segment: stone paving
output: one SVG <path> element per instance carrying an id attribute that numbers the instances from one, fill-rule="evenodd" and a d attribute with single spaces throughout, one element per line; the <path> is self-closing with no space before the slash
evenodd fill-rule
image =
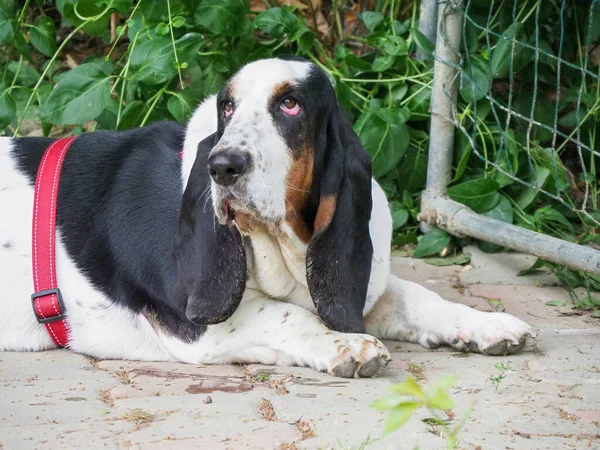
<path id="1" fill-rule="evenodd" d="M 544 305 L 551 300 L 569 300 L 568 294 L 547 274 L 516 278 L 516 272 L 530 266 L 535 258 L 516 254 L 486 255 L 474 248 L 471 266 L 433 267 L 420 261 L 394 256 L 393 271 L 400 276 L 419 282 L 449 299 L 483 310 L 503 309 L 522 318 L 538 329 L 540 334 L 520 355 L 503 358 L 456 353 L 446 348 L 432 351 L 408 343 L 386 342 L 393 354 L 393 363 L 376 379 L 343 380 L 305 368 L 287 368 L 260 366 L 195 366 L 182 364 L 115 361 L 97 361 L 63 350 L 38 353 L 0 353 L 0 449 L 192 449 L 358 449 L 370 438 L 381 438 L 385 413 L 370 409 L 370 403 L 385 394 L 390 385 L 412 373 L 425 387 L 447 373 L 459 377 L 452 394 L 456 404 L 453 425 L 472 407 L 471 414 L 459 436 L 461 449 L 523 449 L 600 448 L 600 321 L 585 313 L 575 316 L 569 305 L 558 308 Z M 430 415 L 422 410 L 401 429 L 363 447 L 367 449 L 444 449 L 445 440 L 436 427 L 421 421 Z M 510 367 L 496 391 L 489 378 L 499 373 L 493 364 L 505 361 Z"/>

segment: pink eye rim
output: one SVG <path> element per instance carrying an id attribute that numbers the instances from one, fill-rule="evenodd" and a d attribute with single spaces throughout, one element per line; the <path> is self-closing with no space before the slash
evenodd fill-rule
<path id="1" fill-rule="evenodd" d="M 280 109 L 286 114 L 291 116 L 295 116 L 299 114 L 301 110 L 299 104 L 295 98 L 290 96 L 283 99 L 280 105 Z"/>
<path id="2" fill-rule="evenodd" d="M 232 115 L 234 109 L 233 106 L 233 102 L 229 101 L 230 102 L 226 102 L 223 108 L 223 112 L 226 119 Z"/>

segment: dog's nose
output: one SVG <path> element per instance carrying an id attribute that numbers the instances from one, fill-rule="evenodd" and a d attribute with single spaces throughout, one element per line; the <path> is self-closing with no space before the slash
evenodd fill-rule
<path id="1" fill-rule="evenodd" d="M 249 162 L 249 156 L 247 152 L 231 151 L 226 150 L 213 153 L 208 159 L 208 168 L 211 178 L 218 184 L 228 186 L 233 185 L 241 175 L 242 175 L 248 170 Z"/>

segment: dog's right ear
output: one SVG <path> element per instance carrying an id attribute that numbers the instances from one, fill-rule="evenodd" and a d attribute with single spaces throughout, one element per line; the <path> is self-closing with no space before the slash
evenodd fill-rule
<path id="1" fill-rule="evenodd" d="M 176 244 L 175 256 L 179 277 L 187 298 L 186 316 L 192 322 L 204 325 L 216 324 L 225 321 L 235 312 L 241 301 L 245 289 L 246 279 L 246 258 L 242 238 L 237 228 L 218 224 L 210 197 L 210 179 L 207 168 L 207 158 L 215 143 L 216 133 L 200 142 L 196 159 L 193 166 L 183 195 Z"/>

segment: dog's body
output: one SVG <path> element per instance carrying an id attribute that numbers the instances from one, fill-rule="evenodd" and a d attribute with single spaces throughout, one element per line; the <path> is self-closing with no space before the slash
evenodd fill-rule
<path id="1" fill-rule="evenodd" d="M 416 342 L 431 348 L 442 344 L 490 354 L 520 351 L 531 329 L 522 321 L 506 314 L 485 313 L 442 300 L 437 294 L 390 274 L 391 218 L 385 193 L 371 177 L 368 158 L 334 96 L 332 87 L 322 73 L 310 63 L 276 59 L 249 64 L 231 80 L 218 97 L 210 97 L 197 110 L 187 126 L 163 123 L 124 132 L 97 132 L 78 137 L 67 154 L 61 176 L 58 203 L 57 273 L 70 327 L 69 349 L 98 358 L 183 361 L 189 363 L 251 362 L 286 365 L 305 365 L 341 376 L 372 376 L 389 361 L 389 353 L 375 337 Z M 33 351 L 55 347 L 45 327 L 37 322 L 32 311 L 31 222 L 34 183 L 40 160 L 51 138 L 0 139 L 0 270 L 2 274 L 0 350 Z"/>

